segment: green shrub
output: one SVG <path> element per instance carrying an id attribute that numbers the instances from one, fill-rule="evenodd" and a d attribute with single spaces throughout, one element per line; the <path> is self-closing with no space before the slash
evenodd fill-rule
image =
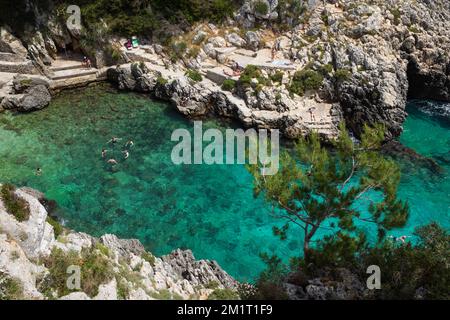
<path id="1" fill-rule="evenodd" d="M 154 266 L 156 261 L 156 260 L 155 256 L 148 252 L 144 252 L 143 254 L 142 252 L 141 258 L 150 263 L 151 266 Z"/>
<path id="2" fill-rule="evenodd" d="M 188 52 L 188 57 L 191 58 L 196 58 L 198 55 L 200 51 L 200 48 L 198 46 L 194 46 L 190 48 Z"/>
<path id="3" fill-rule="evenodd" d="M 270 77 L 273 82 L 277 82 L 281 84 L 284 76 L 284 73 L 283 72 L 278 70 L 279 71 L 277 71 L 272 75 Z"/>
<path id="4" fill-rule="evenodd" d="M 329 19 L 327 14 L 326 13 L 322 13 L 324 14 L 321 14 L 321 19 L 324 23 L 326 27 L 327 26 L 329 25 Z"/>
<path id="5" fill-rule="evenodd" d="M 98 241 L 95 245 L 95 248 L 100 251 L 103 255 L 108 256 L 109 256 L 109 248 L 107 247 L 103 244 L 99 242 Z"/>
<path id="6" fill-rule="evenodd" d="M 418 34 L 416 33 L 421 33 L 421 32 L 420 28 L 419 30 L 417 26 L 411 26 L 408 28 L 410 32 L 414 33 Z"/>
<path id="7" fill-rule="evenodd" d="M 269 7 L 267 3 L 267 2 L 261 0 L 257 0 L 254 5 L 254 9 L 257 14 L 263 15 L 267 15 L 269 11 Z"/>
<path id="8" fill-rule="evenodd" d="M 18 280 L 14 278 L 12 278 L 8 276 L 2 272 L 0 272 L 0 300 L 18 300 L 23 299 L 23 288 L 22 283 Z"/>
<path id="9" fill-rule="evenodd" d="M 64 230 L 63 226 L 57 221 L 55 219 L 48 215 L 46 219 L 46 222 L 50 224 L 53 228 L 55 236 L 55 238 L 58 238 L 62 233 L 63 235 Z"/>
<path id="10" fill-rule="evenodd" d="M 213 290 L 218 289 L 219 285 L 220 284 L 216 281 L 212 281 L 208 282 L 205 286 L 206 289 L 211 289 Z"/>
<path id="11" fill-rule="evenodd" d="M 230 289 L 216 289 L 208 296 L 208 300 L 237 300 L 239 299 L 239 295 L 234 291 Z"/>
<path id="12" fill-rule="evenodd" d="M 351 71 L 346 69 L 337 69 L 334 76 L 338 82 L 344 82 L 350 80 L 352 75 Z"/>
<path id="13" fill-rule="evenodd" d="M 168 80 L 161 76 L 159 76 L 156 81 L 158 85 L 164 86 L 165 85 L 168 83 Z"/>
<path id="14" fill-rule="evenodd" d="M 304 69 L 295 73 L 293 77 L 290 85 L 288 89 L 290 93 L 294 93 L 299 95 L 303 95 L 306 90 L 316 90 L 320 88 L 323 82 L 323 76 L 319 73 L 313 70 L 309 69 Z"/>
<path id="15" fill-rule="evenodd" d="M 123 278 L 118 280 L 116 276 L 117 288 L 117 294 L 118 298 L 122 300 L 126 300 L 128 298 L 130 291 L 130 289 L 127 282 Z"/>
<path id="16" fill-rule="evenodd" d="M 196 82 L 199 82 L 203 80 L 203 78 L 201 74 L 196 70 L 190 69 L 188 69 L 185 74 L 187 77 Z"/>
<path id="17" fill-rule="evenodd" d="M 244 70 L 241 74 L 239 80 L 240 85 L 244 86 L 242 87 L 247 87 L 251 86 L 251 80 L 253 79 L 257 79 L 258 83 L 258 84 L 265 85 L 270 85 L 270 79 L 268 79 L 264 78 L 260 69 L 260 68 L 254 65 L 247 65 Z"/>
<path id="18" fill-rule="evenodd" d="M 227 91 L 231 91 L 235 88 L 236 84 L 236 81 L 231 79 L 227 79 L 223 81 L 222 86 L 222 90 Z"/>
<path id="19" fill-rule="evenodd" d="M 97 296 L 99 285 L 106 283 L 113 279 L 113 272 L 110 263 L 106 257 L 93 251 L 90 249 L 83 249 L 80 255 L 76 251 L 65 252 L 58 248 L 54 248 L 49 257 L 45 259 L 44 264 L 49 270 L 49 274 L 47 277 L 48 286 L 56 291 L 59 297 L 73 292 L 67 286 L 66 282 L 69 275 L 67 272 L 68 267 L 73 265 L 81 267 L 81 290 L 91 297 Z"/>
<path id="20" fill-rule="evenodd" d="M 399 25 L 401 21 L 401 13 L 399 9 L 397 8 L 392 8 L 394 9 L 390 9 L 390 11 L 394 18 L 394 23 L 395 25 Z"/>
<path id="21" fill-rule="evenodd" d="M 322 65 L 319 70 L 320 73 L 324 76 L 326 76 L 330 74 L 331 72 L 332 74 L 333 69 L 333 65 L 331 64 L 325 64 L 327 65 Z"/>
<path id="22" fill-rule="evenodd" d="M 185 42 L 181 41 L 182 42 L 174 42 L 170 44 L 167 48 L 168 52 L 168 54 L 172 62 L 175 62 L 181 59 L 186 52 L 187 48 L 187 44 Z"/>
<path id="23" fill-rule="evenodd" d="M 3 184 L 0 191 L 0 196 L 3 201 L 5 207 L 7 212 L 12 215 L 20 222 L 28 220 L 30 215 L 30 211 L 28 203 L 22 198 L 15 194 L 16 187 L 10 184 Z"/>
<path id="24" fill-rule="evenodd" d="M 156 293 L 151 293 L 152 297 L 158 300 L 170 300 L 172 299 L 172 295 L 169 290 L 165 289 L 163 289 Z"/>

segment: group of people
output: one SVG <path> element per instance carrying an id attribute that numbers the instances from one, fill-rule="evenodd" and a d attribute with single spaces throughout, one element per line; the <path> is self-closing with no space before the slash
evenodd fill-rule
<path id="1" fill-rule="evenodd" d="M 118 160 L 117 160 L 113 157 L 108 157 L 109 149 L 102 148 L 101 155 L 103 159 L 107 159 L 108 158 L 107 163 L 113 166 L 118 164 Z M 123 159 L 124 160 L 128 159 L 130 154 L 128 150 L 134 146 L 134 142 L 132 140 L 128 140 L 125 144 L 124 146 L 125 150 L 122 151 Z M 113 149 L 117 144 L 118 142 L 122 140 L 121 138 L 113 137 L 106 143 L 113 145 Z"/>

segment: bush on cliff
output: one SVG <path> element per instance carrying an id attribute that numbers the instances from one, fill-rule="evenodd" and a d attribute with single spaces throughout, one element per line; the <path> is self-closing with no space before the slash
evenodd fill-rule
<path id="1" fill-rule="evenodd" d="M 247 65 L 241 74 L 239 80 L 239 84 L 243 87 L 250 87 L 252 83 L 252 79 L 256 79 L 259 85 L 264 86 L 269 85 L 271 84 L 271 80 L 264 77 L 259 67 L 254 65 Z"/>
<path id="2" fill-rule="evenodd" d="M 254 3 L 254 9 L 256 13 L 263 16 L 268 14 L 269 12 L 269 7 L 266 1 L 259 0 Z"/>
<path id="3" fill-rule="evenodd" d="M 18 196 L 15 192 L 16 188 L 10 184 L 3 184 L 0 191 L 0 196 L 3 201 L 5 207 L 7 212 L 12 215 L 20 222 L 28 220 L 30 215 L 30 211 L 28 203 L 22 198 Z"/>
<path id="4" fill-rule="evenodd" d="M 339 82 L 343 82 L 347 81 L 351 79 L 352 75 L 351 71 L 346 69 L 337 69 L 334 75 L 335 79 Z"/>
<path id="5" fill-rule="evenodd" d="M 65 7 L 72 4 L 80 6 L 82 13 L 83 22 L 89 29 L 94 30 L 96 25 L 100 19 L 106 23 L 111 33 L 126 36 L 136 35 L 151 38 L 155 31 L 163 27 L 162 20 L 166 20 L 173 24 L 191 24 L 203 20 L 214 22 L 219 22 L 223 21 L 228 17 L 232 16 L 234 10 L 240 5 L 241 1 L 233 0 L 214 0 L 210 1 L 196 0 L 175 0 L 171 1 L 159 0 L 142 0 L 138 1 L 118 0 L 75 0 L 71 1 L 63 0 L 56 0 L 55 4 Z M 48 0 L 39 0 L 43 2 Z"/>
<path id="6" fill-rule="evenodd" d="M 64 233 L 64 227 L 56 220 L 50 216 L 48 214 L 46 221 L 48 223 L 53 227 L 55 238 L 57 238 Z"/>
<path id="7" fill-rule="evenodd" d="M 236 85 L 236 81 L 231 79 L 226 79 L 222 84 L 222 90 L 227 91 L 233 91 Z"/>
<path id="8" fill-rule="evenodd" d="M 237 300 L 239 299 L 239 295 L 234 291 L 230 289 L 216 289 L 208 296 L 208 300 Z"/>
<path id="9" fill-rule="evenodd" d="M 323 77 L 320 73 L 310 69 L 306 69 L 299 71 L 295 72 L 290 85 L 288 89 L 292 94 L 296 94 L 302 96 L 306 90 L 316 90 L 320 88 L 323 82 Z"/>
<path id="10" fill-rule="evenodd" d="M 19 300 L 24 298 L 23 293 L 23 287 L 22 283 L 18 280 L 14 278 L 12 278 L 6 274 L 2 272 L 0 272 L 0 300 Z"/>
<path id="11" fill-rule="evenodd" d="M 73 291 L 78 291 L 67 288 L 67 280 L 70 274 L 66 274 L 69 266 L 79 266 L 81 273 L 81 290 L 91 297 L 98 295 L 98 286 L 112 280 L 114 275 L 111 263 L 105 255 L 92 248 L 84 248 L 79 255 L 76 251 L 65 252 L 58 248 L 54 248 L 49 257 L 45 259 L 44 264 L 49 270 L 49 275 L 47 276 L 46 283 L 47 288 L 41 290 L 49 294 L 52 290 L 56 291 L 58 297 L 66 295 Z"/>
<path id="12" fill-rule="evenodd" d="M 192 69 L 188 69 L 185 74 L 186 74 L 186 76 L 195 82 L 199 82 L 203 80 L 203 78 L 201 74 L 197 71 Z"/>

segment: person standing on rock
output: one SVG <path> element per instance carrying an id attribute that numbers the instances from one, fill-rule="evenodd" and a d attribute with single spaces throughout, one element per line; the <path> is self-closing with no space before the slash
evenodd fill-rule
<path id="1" fill-rule="evenodd" d="M 310 107 L 308 110 L 309 114 L 310 112 L 310 116 L 311 122 L 317 121 L 316 120 L 315 116 L 313 112 L 314 112 L 316 108 L 314 107 Z"/>
<path id="2" fill-rule="evenodd" d="M 275 60 L 276 52 L 276 45 L 275 43 L 272 47 L 271 52 L 271 60 L 273 61 Z"/>

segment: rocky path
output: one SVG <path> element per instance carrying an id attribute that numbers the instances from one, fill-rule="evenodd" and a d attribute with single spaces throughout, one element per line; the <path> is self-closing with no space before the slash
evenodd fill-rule
<path id="1" fill-rule="evenodd" d="M 301 68 L 301 64 L 296 64 L 284 57 L 281 52 L 277 52 L 274 60 L 272 60 L 271 49 L 265 48 L 255 51 L 243 49 L 238 49 L 232 46 L 215 48 L 216 52 L 227 52 L 223 59 L 216 59 L 206 58 L 200 63 L 198 71 L 204 76 L 201 82 L 193 83 L 185 76 L 185 69 L 169 63 L 161 56 L 144 46 L 143 48 L 122 51 L 132 63 L 144 63 L 149 72 L 144 76 L 145 70 L 131 72 L 131 64 L 120 65 L 118 72 L 123 74 L 117 80 L 120 88 L 132 90 L 157 91 L 154 78 L 159 76 L 169 81 L 169 85 L 164 88 L 165 94 L 158 97 L 167 99 L 176 104 L 179 111 L 188 116 L 199 116 L 212 111 L 218 115 L 236 118 L 247 127 L 266 128 L 279 128 L 285 136 L 294 138 L 301 134 L 314 130 L 324 137 L 329 138 L 335 137 L 337 133 L 337 124 L 340 120 L 339 115 L 334 113 L 332 104 L 323 101 L 313 94 L 308 98 L 285 98 L 289 106 L 283 110 L 277 110 L 272 107 L 258 107 L 253 97 L 246 99 L 236 94 L 221 89 L 222 83 L 227 79 L 238 80 L 240 76 L 233 76 L 231 66 L 234 62 L 243 68 L 249 65 L 255 65 L 263 70 L 285 72 L 290 75 L 297 70 Z M 221 94 L 224 98 L 220 98 L 220 106 L 211 106 L 210 101 L 216 101 Z M 272 105 L 271 97 L 264 98 L 262 104 Z M 140 82 L 145 80 L 146 84 Z M 153 83 L 149 87 L 148 83 Z"/>

